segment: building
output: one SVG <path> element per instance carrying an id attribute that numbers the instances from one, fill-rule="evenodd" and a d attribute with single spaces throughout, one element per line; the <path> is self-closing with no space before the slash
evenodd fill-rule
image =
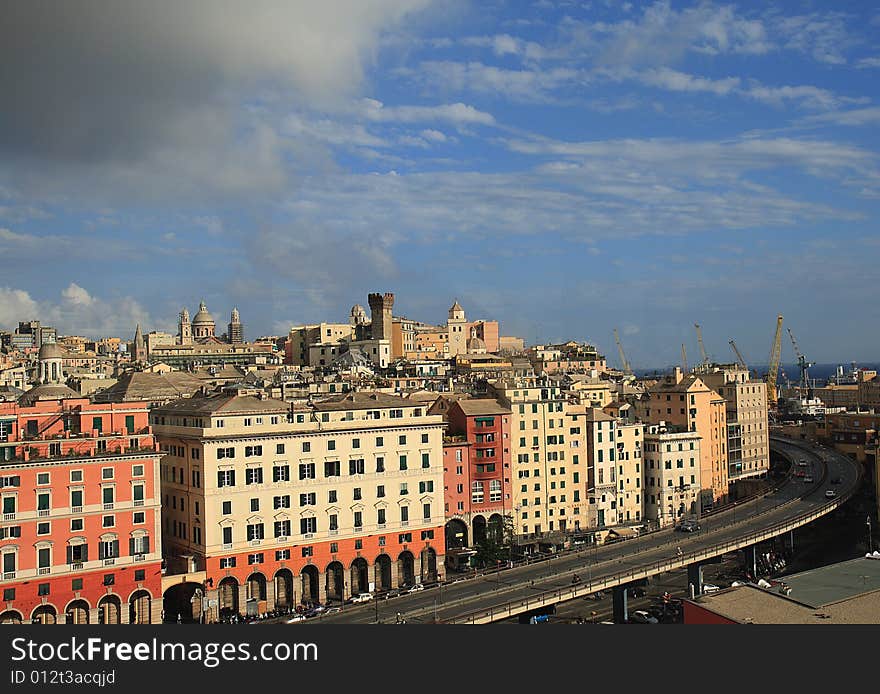
<path id="1" fill-rule="evenodd" d="M 877 624 L 880 620 L 880 601 L 877 594 L 880 589 L 880 559 L 863 557 L 783 577 L 784 583 L 765 589 L 753 584 L 742 585 L 704 595 L 695 600 L 685 600 L 683 614 L 685 624 Z"/>
<path id="2" fill-rule="evenodd" d="M 823 432 L 820 422 L 818 431 L 823 439 L 837 450 L 862 463 L 875 462 L 878 436 L 880 429 L 880 409 L 872 409 L 850 412 L 846 412 L 826 414 Z"/>
<path id="3" fill-rule="evenodd" d="M 495 321 L 478 320 L 467 324 L 467 330 L 472 337 L 476 337 L 484 342 L 487 352 L 492 353 L 498 353 L 500 350 L 499 322 Z"/>
<path id="4" fill-rule="evenodd" d="M 231 344 L 240 344 L 244 343 L 244 329 L 240 320 L 240 315 L 237 308 L 233 308 L 231 315 L 231 319 L 228 325 L 227 336 L 227 341 Z"/>
<path id="5" fill-rule="evenodd" d="M 291 327 L 285 346 L 285 363 L 298 366 L 318 366 L 320 363 L 309 361 L 312 357 L 311 346 L 318 344 L 332 344 L 336 346 L 353 338 L 355 330 L 353 325 L 349 323 L 323 323 L 304 325 Z"/>
<path id="6" fill-rule="evenodd" d="M 568 441 L 568 427 L 574 419 L 567 416 L 566 400 L 559 385 L 547 380 L 525 379 L 499 381 L 490 384 L 490 394 L 511 411 L 510 447 L 511 451 L 513 508 L 516 520 L 517 541 L 527 551 L 547 547 L 561 547 L 569 533 L 578 531 L 587 525 L 586 503 L 581 490 L 585 490 L 588 464 L 586 451 Z"/>
<path id="7" fill-rule="evenodd" d="M 700 372 L 700 380 L 724 398 L 726 403 L 728 466 L 728 478 L 730 483 L 743 478 L 764 477 L 769 469 L 769 433 L 767 387 L 763 381 L 751 379 L 748 369 L 734 365 L 708 367 Z"/>
<path id="8" fill-rule="evenodd" d="M 510 440 L 511 410 L 492 399 L 458 399 L 451 404 L 446 414 L 449 424 L 447 433 L 455 443 L 444 444 L 444 450 L 462 451 L 461 457 L 456 451 L 454 463 L 446 461 L 444 465 L 455 465 L 455 475 L 447 474 L 445 483 L 455 478 L 454 493 L 444 499 L 450 510 L 447 514 L 447 530 L 455 534 L 463 531 L 476 545 L 491 535 L 496 542 L 504 542 L 505 519 L 512 520 L 513 512 L 511 501 L 511 455 Z"/>
<path id="9" fill-rule="evenodd" d="M 149 359 L 156 347 L 173 345 L 177 344 L 177 340 L 175 336 L 161 331 L 151 331 L 145 335 L 147 359 Z"/>
<path id="10" fill-rule="evenodd" d="M 437 580 L 444 555 L 443 526 L 442 417 L 428 415 L 422 404 L 376 392 L 347 393 L 298 407 L 239 389 L 209 397 L 193 397 L 156 408 L 150 415 L 165 456 L 162 467 L 163 523 L 169 565 L 198 570 L 208 601 L 218 600 L 218 610 L 205 615 L 208 621 L 250 608 L 264 610 L 301 602 L 339 600 L 354 594 Z"/>
<path id="11" fill-rule="evenodd" d="M 469 337 L 468 326 L 464 310 L 457 300 L 449 309 L 446 327 L 447 343 L 446 356 L 451 357 L 467 352 L 467 341 Z"/>
<path id="12" fill-rule="evenodd" d="M 135 362 L 141 363 L 145 363 L 147 359 L 147 347 L 139 324 L 138 322 L 133 342 L 131 354 Z"/>
<path id="13" fill-rule="evenodd" d="M 4 516 L 0 528 L 0 562 L 2 566 L 0 622 L 53 623 L 159 623 L 162 607 L 159 478 L 160 454 L 150 428 L 146 403 L 96 404 L 54 381 L 36 386 L 21 397 L 18 403 L 0 403 L 0 500 Z"/>
<path id="14" fill-rule="evenodd" d="M 524 340 L 521 338 L 510 336 L 499 336 L 499 352 L 507 354 L 518 354 L 524 352 Z"/>
<path id="15" fill-rule="evenodd" d="M 702 438 L 697 432 L 661 422 L 646 426 L 643 445 L 644 487 L 644 517 L 662 528 L 673 524 L 690 515 L 699 516 L 700 489 L 704 486 L 700 480 Z"/>
<path id="16" fill-rule="evenodd" d="M 643 481 L 644 473 L 643 446 L 645 425 L 638 423 L 629 423 L 617 420 L 616 424 L 615 441 L 615 454 L 617 470 L 617 525 L 639 523 L 644 520 L 643 501 Z"/>
<path id="17" fill-rule="evenodd" d="M 699 478 L 702 485 L 702 508 L 706 509 L 714 503 L 724 500 L 728 497 L 728 431 L 725 399 L 705 384 L 700 375 L 694 374 L 683 375 L 681 369 L 676 367 L 673 373 L 653 385 L 640 402 L 642 408 L 641 417 L 646 423 L 657 424 L 664 423 L 680 427 L 687 431 L 696 432 L 701 436 L 700 453 L 700 471 Z"/>
<path id="18" fill-rule="evenodd" d="M 526 350 L 534 370 L 538 374 L 549 375 L 574 372 L 587 373 L 595 371 L 599 374 L 603 373 L 607 368 L 605 357 L 599 353 L 595 347 L 588 343 L 579 343 L 575 341 L 570 341 L 563 344 L 555 345 L 536 345 Z"/>
<path id="19" fill-rule="evenodd" d="M 192 324 L 191 324 L 189 311 L 184 307 L 179 314 L 178 329 L 178 340 L 177 344 L 184 345 L 192 344 L 193 340 Z"/>
<path id="20" fill-rule="evenodd" d="M 231 345 L 212 338 L 203 343 L 195 342 L 179 345 L 162 345 L 152 349 L 151 360 L 163 362 L 177 369 L 186 369 L 201 366 L 208 366 L 269 364 L 276 360 L 270 343 L 246 343 Z"/>

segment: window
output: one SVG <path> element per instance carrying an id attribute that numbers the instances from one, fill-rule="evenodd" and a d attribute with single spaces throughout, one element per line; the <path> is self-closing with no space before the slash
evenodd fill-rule
<path id="1" fill-rule="evenodd" d="M 236 564 L 236 557 L 228 557 L 220 559 L 220 569 L 229 568 L 235 568 Z"/>
<path id="2" fill-rule="evenodd" d="M 273 466 L 273 482 L 289 481 L 290 477 L 289 472 L 289 465 L 286 464 L 282 465 L 277 465 Z"/>
<path id="3" fill-rule="evenodd" d="M 235 470 L 219 470 L 217 474 L 218 481 L 217 484 L 218 487 L 235 486 Z"/>
<path id="4" fill-rule="evenodd" d="M 262 484 L 263 480 L 263 472 L 261 467 L 257 467 L 253 468 L 247 468 L 245 471 L 246 481 L 246 485 L 257 484 Z"/>
<path id="5" fill-rule="evenodd" d="M 248 554 L 248 565 L 261 564 L 264 562 L 264 553 L 257 553 L 255 554 Z"/>
<path id="6" fill-rule="evenodd" d="M 303 442 L 302 445 L 302 452 L 305 453 L 310 452 L 311 448 L 310 447 L 310 442 Z"/>
<path id="7" fill-rule="evenodd" d="M 249 541 L 257 539 L 261 540 L 264 539 L 264 523 L 257 523 L 253 524 L 247 524 L 247 540 Z"/>
<path id="8" fill-rule="evenodd" d="M 49 473 L 38 473 L 37 478 L 37 485 L 45 485 L 50 483 L 50 478 Z"/>
<path id="9" fill-rule="evenodd" d="M 283 520 L 274 522 L 274 538 L 287 537 L 291 535 L 291 527 L 290 520 Z"/>
<path id="10" fill-rule="evenodd" d="M 329 490 L 328 493 L 328 502 L 331 503 L 336 503 L 338 499 L 337 496 L 337 490 Z"/>
<path id="11" fill-rule="evenodd" d="M 399 458 L 399 469 L 402 470 L 407 470 L 407 456 L 405 455 L 400 455 Z"/>
<path id="12" fill-rule="evenodd" d="M 230 525 L 222 528 L 222 532 L 223 544 L 230 545 L 233 543 L 233 529 Z"/>
<path id="13" fill-rule="evenodd" d="M 472 483 L 472 503 L 483 503 L 484 497 L 483 485 L 480 481 L 476 481 Z"/>
<path id="14" fill-rule="evenodd" d="M 398 542 L 401 544 L 408 543 L 412 541 L 412 533 L 403 533 L 398 536 Z"/>
<path id="15" fill-rule="evenodd" d="M 431 518 L 431 504 L 429 503 L 424 503 L 423 506 L 423 519 L 428 520 Z"/>
<path id="16" fill-rule="evenodd" d="M 386 509 L 382 508 L 377 510 L 377 523 L 380 525 L 384 525 L 386 522 Z"/>
<path id="17" fill-rule="evenodd" d="M 83 470 L 73 470 L 70 474 L 70 482 L 82 482 L 83 478 Z"/>
<path id="18" fill-rule="evenodd" d="M 501 501 L 502 493 L 502 486 L 500 480 L 490 480 L 490 501 L 494 502 Z"/>
<path id="19" fill-rule="evenodd" d="M 145 514 L 142 510 L 141 512 L 137 512 L 133 513 L 133 524 L 141 524 L 145 523 Z"/>
<path id="20" fill-rule="evenodd" d="M 422 468 L 429 468 L 430 466 L 430 454 L 428 453 L 422 453 Z"/>
<path id="21" fill-rule="evenodd" d="M 353 491 L 353 499 L 356 500 L 361 500 L 362 498 L 362 492 L 361 488 L 354 488 Z"/>
<path id="22" fill-rule="evenodd" d="M 349 461 L 349 475 L 364 474 L 365 470 L 364 459 L 353 459 Z"/>
<path id="23" fill-rule="evenodd" d="M 235 458 L 235 451 L 234 447 L 230 447 L 226 448 L 217 448 L 217 460 L 229 458 Z"/>
<path id="24" fill-rule="evenodd" d="M 307 506 L 316 505 L 316 493 L 312 492 L 313 493 L 304 493 L 300 494 L 300 506 Z"/>
<path id="25" fill-rule="evenodd" d="M 48 596 L 50 593 L 50 583 L 42 583 L 38 585 L 38 596 Z"/>
<path id="26" fill-rule="evenodd" d="M 84 527 L 84 520 L 81 518 L 77 518 L 75 519 L 71 519 L 71 531 L 74 532 L 78 531 L 82 531 Z"/>
<path id="27" fill-rule="evenodd" d="M 407 495 L 408 493 L 408 483 L 404 482 L 400 484 L 400 495 Z"/>
<path id="28" fill-rule="evenodd" d="M 340 461 L 326 461 L 324 464 L 325 470 L 324 475 L 325 477 L 340 476 L 341 472 L 341 466 Z"/>
<path id="29" fill-rule="evenodd" d="M 301 530 L 301 534 L 306 534 L 313 533 L 317 531 L 317 521 L 315 517 L 309 517 L 305 518 L 300 518 Z"/>
<path id="30" fill-rule="evenodd" d="M 51 527 L 49 522 L 42 522 L 37 524 L 37 535 L 45 535 L 50 534 Z"/>
<path id="31" fill-rule="evenodd" d="M 354 528 L 363 528 L 363 511 L 355 511 L 353 515 L 354 515 Z"/>
<path id="32" fill-rule="evenodd" d="M 329 514 L 329 530 L 334 531 L 338 530 L 338 514 Z"/>
<path id="33" fill-rule="evenodd" d="M 423 530 L 425 531 L 421 531 L 421 539 L 424 540 L 433 539 L 434 537 L 434 531 L 432 530 Z"/>
<path id="34" fill-rule="evenodd" d="M 275 561 L 283 561 L 290 558 L 290 549 L 280 549 L 275 551 Z"/>
<path id="35" fill-rule="evenodd" d="M 423 481 L 419 483 L 419 493 L 426 493 L 433 492 L 434 488 L 433 481 Z"/>
<path id="36" fill-rule="evenodd" d="M 260 502 L 259 498 L 250 498 L 250 511 L 255 512 L 259 511 L 260 506 Z"/>
<path id="37" fill-rule="evenodd" d="M 399 445 L 405 445 L 406 443 L 406 435 L 399 435 Z"/>
<path id="38" fill-rule="evenodd" d="M 336 450 L 336 445 L 335 440 L 328 440 L 327 443 L 327 449 L 330 451 Z"/>
<path id="39" fill-rule="evenodd" d="M 385 471 L 384 457 L 378 456 L 376 459 L 376 473 L 380 473 Z"/>
<path id="40" fill-rule="evenodd" d="M 359 449 L 360 447 L 360 440 L 359 438 L 356 438 L 352 439 L 352 448 L 355 449 Z"/>
<path id="41" fill-rule="evenodd" d="M 256 445 L 254 446 L 245 446 L 245 457 L 262 456 L 262 445 Z"/>
<path id="42" fill-rule="evenodd" d="M 286 508 L 290 507 L 290 495 L 283 495 L 281 496 L 275 496 L 273 499 L 273 509 Z"/>
<path id="43" fill-rule="evenodd" d="M 401 522 L 409 522 L 409 506 L 400 506 L 400 518 Z"/>
<path id="44" fill-rule="evenodd" d="M 102 517 L 102 527 L 113 527 L 115 524 L 115 517 L 112 515 L 106 515 Z"/>
<path id="45" fill-rule="evenodd" d="M 299 479 L 314 479 L 316 475 L 315 474 L 315 463 L 301 463 L 299 466 Z"/>
<path id="46" fill-rule="evenodd" d="M 375 442 L 376 447 L 383 447 L 384 445 L 384 437 L 380 436 L 376 437 Z"/>

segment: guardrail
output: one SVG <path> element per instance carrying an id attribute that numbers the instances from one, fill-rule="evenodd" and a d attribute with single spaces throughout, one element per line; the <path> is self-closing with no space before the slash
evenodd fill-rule
<path id="1" fill-rule="evenodd" d="M 549 605 L 577 598 L 664 572 L 681 568 L 704 559 L 712 558 L 728 552 L 750 546 L 792 530 L 831 512 L 849 499 L 855 492 L 862 474 L 861 468 L 856 465 L 857 475 L 856 482 L 849 491 L 834 499 L 821 504 L 815 509 L 749 533 L 734 540 L 716 544 L 708 548 L 685 553 L 672 559 L 662 560 L 599 579 L 594 579 L 565 588 L 545 592 L 533 598 L 503 603 L 442 621 L 446 623 L 479 624 L 491 622 Z M 752 519 L 791 506 L 819 485 L 813 485 L 809 491 L 792 500 L 775 506 L 748 518 Z M 815 452 L 809 445 L 780 437 L 770 437 L 781 443 Z M 643 551 L 656 551 L 674 542 L 668 542 L 651 547 L 645 547 Z M 444 608 L 469 602 L 469 598 L 444 604 Z M 712 527 L 713 531 L 736 524 L 746 519 Z M 854 462 L 834 451 L 829 451 L 850 463 Z M 822 481 L 827 475 L 827 464 L 824 464 Z M 414 614 L 431 613 L 430 608 Z M 592 568 L 599 568 L 602 564 L 597 564 Z M 576 569 L 563 574 L 574 573 Z M 622 556 L 617 562 L 624 561 Z"/>

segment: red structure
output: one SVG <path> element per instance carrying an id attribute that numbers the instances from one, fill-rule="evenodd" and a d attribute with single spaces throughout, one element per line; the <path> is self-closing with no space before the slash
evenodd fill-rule
<path id="1" fill-rule="evenodd" d="M 504 518 L 512 515 L 510 464 L 510 427 L 511 411 L 492 399 L 461 399 L 451 405 L 446 415 L 449 425 L 448 433 L 468 447 L 456 446 L 453 437 L 444 447 L 444 467 L 451 469 L 444 474 L 449 488 L 446 492 L 446 501 L 449 505 L 447 528 L 447 542 L 461 531 L 459 523 L 469 526 L 470 545 L 480 542 L 491 531 L 500 541 L 503 530 Z M 466 474 L 458 475 L 451 472 L 466 464 Z M 462 450 L 462 462 L 457 461 L 457 450 Z M 464 485 L 462 492 L 457 491 L 459 483 Z M 447 451 L 454 460 L 447 460 Z"/>
<path id="2" fill-rule="evenodd" d="M 26 392 L 17 403 L 0 403 L 0 502 L 3 511 L 0 526 L 0 589 L 3 595 L 0 622 L 49 623 L 158 623 L 161 612 L 161 579 L 159 451 L 148 422 L 147 403 L 94 404 L 64 386 L 44 384 Z"/>

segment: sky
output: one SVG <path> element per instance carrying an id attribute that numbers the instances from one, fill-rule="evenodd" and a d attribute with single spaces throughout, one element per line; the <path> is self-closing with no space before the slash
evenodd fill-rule
<path id="1" fill-rule="evenodd" d="M 15 3 L 4 9 L 0 45 L 0 330 L 34 317 L 66 334 L 132 336 L 135 328 L 176 332 L 177 313 L 205 301 L 222 331 L 236 305 L 248 338 L 285 334 L 291 324 L 346 320 L 352 304 L 366 305 L 369 291 L 395 292 L 395 314 L 439 324 L 456 298 L 472 319 L 499 319 L 502 333 L 534 342 L 590 340 L 616 365 L 615 327 L 633 366 L 656 367 L 678 362 L 683 342 L 693 363 L 698 357 L 694 323 L 700 323 L 710 358 L 731 361 L 731 337 L 750 363 L 767 363 L 778 312 L 813 362 L 877 361 L 880 312 L 876 298 L 880 199 L 880 9 L 868 2 L 695 3 L 691 2 L 394 0 L 82 1 L 73 4 Z M 787 334 L 782 359 L 793 360 Z"/>

